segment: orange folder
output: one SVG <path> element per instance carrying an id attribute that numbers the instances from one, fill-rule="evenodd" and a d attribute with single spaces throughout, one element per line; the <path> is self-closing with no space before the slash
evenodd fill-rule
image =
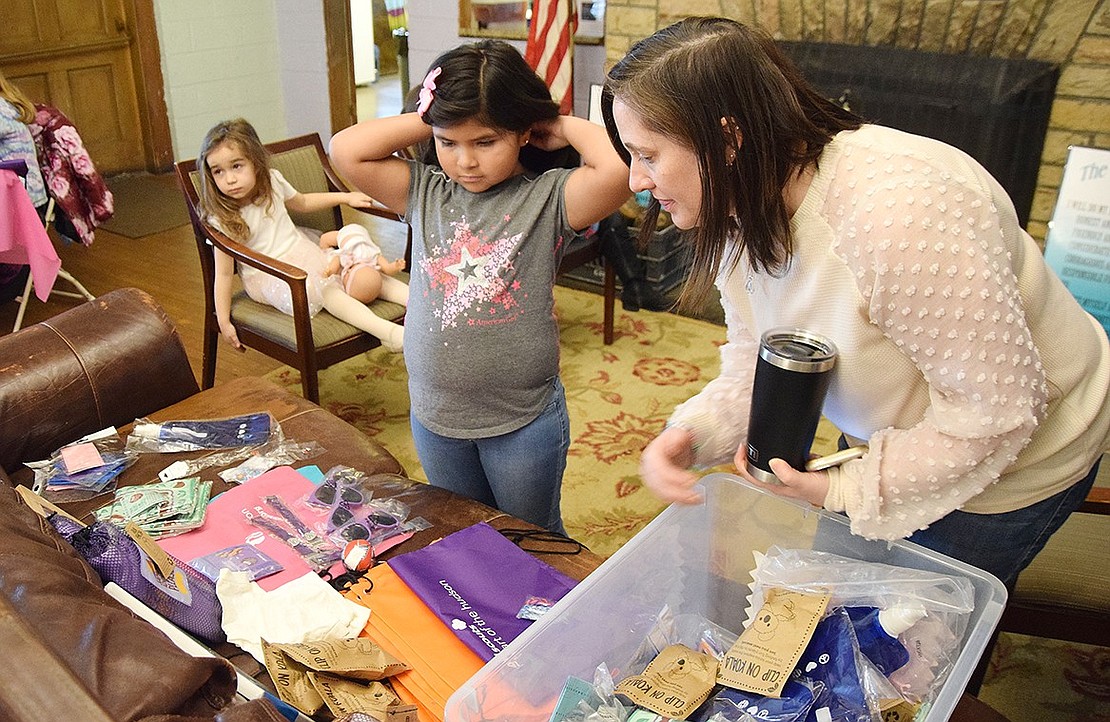
<path id="1" fill-rule="evenodd" d="M 343 596 L 373 610 L 363 633 L 412 668 L 391 678 L 398 695 L 406 701 L 419 706 L 418 714 L 423 722 L 442 722 L 447 699 L 482 667 L 484 662 L 435 616 L 424 603 L 396 574 L 387 564 L 379 564 L 368 572 L 368 576 L 345 592 Z"/>

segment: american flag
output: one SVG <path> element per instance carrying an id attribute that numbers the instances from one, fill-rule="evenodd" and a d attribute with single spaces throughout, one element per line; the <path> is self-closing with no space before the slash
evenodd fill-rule
<path id="1" fill-rule="evenodd" d="M 574 0 L 533 0 L 532 13 L 525 55 L 525 59 L 550 88 L 553 99 L 560 105 L 560 113 L 573 114 L 573 80 L 572 76 L 573 54 L 573 39 L 577 18 L 574 8 Z"/>

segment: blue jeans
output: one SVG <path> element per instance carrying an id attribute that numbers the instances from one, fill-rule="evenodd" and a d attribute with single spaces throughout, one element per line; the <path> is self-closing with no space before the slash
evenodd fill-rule
<path id="1" fill-rule="evenodd" d="M 565 534 L 560 507 L 562 479 L 570 443 L 570 428 L 564 388 L 556 377 L 549 403 L 534 420 L 513 432 L 488 438 L 460 439 L 442 436 L 427 429 L 410 414 L 413 437 L 418 457 L 431 484 L 479 501 L 521 519 L 554 532 Z"/>
<path id="2" fill-rule="evenodd" d="M 1101 459 L 1092 467 L 1087 476 L 1055 495 L 1026 507 L 1009 512 L 993 514 L 974 514 L 956 510 L 909 537 L 910 541 L 963 561 L 995 575 L 1012 591 L 1019 574 L 1045 545 L 1049 538 L 1083 502 L 1094 483 Z"/>

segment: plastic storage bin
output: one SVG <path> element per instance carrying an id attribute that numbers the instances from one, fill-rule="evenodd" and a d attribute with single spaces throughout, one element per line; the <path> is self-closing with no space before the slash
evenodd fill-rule
<path id="1" fill-rule="evenodd" d="M 645 279 L 658 293 L 665 294 L 681 283 L 686 277 L 690 262 L 690 247 L 680 242 L 677 226 L 670 225 L 655 232 L 644 252 L 637 254 L 645 262 Z M 634 238 L 638 238 L 640 228 L 629 229 Z"/>
<path id="2" fill-rule="evenodd" d="M 696 613 L 738 633 L 745 608 L 754 550 L 762 552 L 774 544 L 783 548 L 816 549 L 859 559 L 968 577 L 974 588 L 975 608 L 970 616 L 958 656 L 924 720 L 938 722 L 949 719 L 1003 611 L 1007 592 L 999 580 L 986 572 L 908 542 L 871 542 L 850 534 L 846 520 L 837 515 L 785 500 L 757 489 L 732 474 L 710 474 L 702 480 L 706 500 L 701 505 L 669 507 L 478 672 L 449 699 L 444 715 L 447 722 L 506 720 L 514 722 L 546 722 L 569 676 L 592 680 L 596 666 L 604 661 L 611 670 L 630 659 L 665 603 L 676 613 Z"/>

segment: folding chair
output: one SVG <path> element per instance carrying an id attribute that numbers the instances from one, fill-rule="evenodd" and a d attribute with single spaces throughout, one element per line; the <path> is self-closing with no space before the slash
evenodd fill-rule
<path id="1" fill-rule="evenodd" d="M 63 269 L 59 268 L 57 276 L 73 285 L 77 292 L 60 290 L 55 287 L 51 289 L 50 294 L 86 300 L 93 300 L 94 296 L 79 282 L 69 273 Z M 29 273 L 22 293 L 14 298 L 20 304 L 12 331 L 18 331 L 21 327 L 28 303 L 32 295 L 33 283 L 33 274 Z M 23 180 L 26 176 L 28 171 L 26 162 L 21 160 L 15 161 L 0 161 L 0 168 L 14 172 Z M 47 228 L 53 219 L 54 211 L 54 199 L 50 197 L 47 207 L 45 221 Z"/>

